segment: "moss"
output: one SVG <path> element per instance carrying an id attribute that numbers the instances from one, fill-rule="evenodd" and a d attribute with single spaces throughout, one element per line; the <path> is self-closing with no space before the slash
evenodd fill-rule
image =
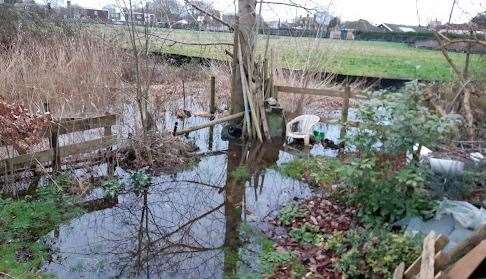
<path id="1" fill-rule="evenodd" d="M 250 178 L 250 174 L 249 170 L 247 166 L 241 165 L 243 166 L 240 166 L 231 172 L 231 177 L 237 182 L 244 182 Z"/>
<path id="2" fill-rule="evenodd" d="M 37 271 L 43 262 L 47 260 L 48 254 L 47 248 L 38 241 L 42 236 L 47 234 L 61 224 L 78 215 L 82 211 L 74 205 L 74 200 L 63 194 L 70 185 L 70 180 L 65 176 L 61 176 L 53 182 L 44 186 L 39 189 L 34 197 L 27 197 L 24 199 L 0 199 L 0 224 L 2 228 L 0 232 L 0 271 L 16 278 L 42 278 L 46 276 L 37 274 Z"/>

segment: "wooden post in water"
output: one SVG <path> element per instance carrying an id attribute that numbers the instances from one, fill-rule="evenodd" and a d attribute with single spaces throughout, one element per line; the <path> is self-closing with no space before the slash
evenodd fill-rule
<path id="1" fill-rule="evenodd" d="M 53 151 L 52 167 L 53 171 L 54 172 L 58 172 L 61 168 L 61 160 L 59 146 L 59 124 L 57 123 L 53 125 L 51 125 L 51 143 Z"/>
<path id="2" fill-rule="evenodd" d="M 343 101 L 343 105 L 341 119 L 341 125 L 342 125 L 340 133 L 340 141 L 344 141 L 346 136 L 347 131 L 349 108 L 350 99 L 351 95 L 351 90 L 348 82 L 345 86 L 345 91 Z"/>
<path id="3" fill-rule="evenodd" d="M 216 90 L 215 77 L 213 76 L 211 76 L 210 81 L 210 106 L 209 111 L 211 115 L 214 115 L 216 111 Z"/>

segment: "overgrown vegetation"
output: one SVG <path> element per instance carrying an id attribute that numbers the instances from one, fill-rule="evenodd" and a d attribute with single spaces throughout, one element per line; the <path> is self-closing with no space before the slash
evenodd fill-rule
<path id="1" fill-rule="evenodd" d="M 428 194 L 425 189 L 425 185 L 424 173 L 414 166 L 407 166 L 388 176 L 388 166 L 379 165 L 376 159 L 372 158 L 353 161 L 343 172 L 346 186 L 340 188 L 334 196 L 340 196 L 340 200 L 352 205 L 358 206 L 359 210 L 359 215 L 365 223 L 384 223 L 397 221 L 407 216 L 414 216 L 426 214 L 433 209 L 434 203 Z"/>
<path id="2" fill-rule="evenodd" d="M 385 229 L 378 228 L 372 230 L 362 229 L 351 230 L 347 232 L 334 234 L 328 238 L 325 244 L 326 248 L 336 253 L 339 259 L 335 264 L 336 269 L 345 274 L 347 278 L 391 278 L 394 270 L 401 262 L 405 262 L 405 266 L 409 266 L 421 253 L 421 239 L 418 237 L 413 238 L 400 233 L 393 233 Z"/>
<path id="3" fill-rule="evenodd" d="M 340 169 L 343 164 L 338 160 L 322 157 L 313 157 L 306 159 L 297 159 L 284 164 L 280 168 L 280 172 L 285 175 L 296 179 L 303 180 L 313 185 L 317 186 L 328 187 L 340 180 Z"/>
<path id="4" fill-rule="evenodd" d="M 67 194 L 71 185 L 71 179 L 67 175 L 62 175 L 54 180 L 39 188 L 35 195 L 21 199 L 0 198 L 0 224 L 2 229 L 0 231 L 0 272 L 7 274 L 16 278 L 28 278 L 41 277 L 36 273 L 41 264 L 48 259 L 48 249 L 38 240 L 61 224 L 78 215 L 82 211 L 74 205 L 76 200 Z"/>

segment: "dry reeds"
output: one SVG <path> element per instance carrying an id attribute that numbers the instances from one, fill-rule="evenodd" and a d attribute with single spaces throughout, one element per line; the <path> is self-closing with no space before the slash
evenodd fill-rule
<path id="1" fill-rule="evenodd" d="M 105 113 L 109 111 L 116 110 L 115 101 L 118 92 L 123 89 L 122 77 L 124 64 L 124 53 L 111 44 L 81 31 L 80 33 L 72 37 L 56 34 L 41 41 L 20 35 L 12 48 L 0 54 L 0 95 L 9 101 L 21 103 L 33 112 L 41 111 L 45 102 L 49 103 L 54 115 L 58 117 L 67 116 L 85 116 L 91 114 Z"/>

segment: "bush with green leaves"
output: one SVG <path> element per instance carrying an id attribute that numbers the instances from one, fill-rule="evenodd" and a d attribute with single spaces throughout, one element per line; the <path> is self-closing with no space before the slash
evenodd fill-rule
<path id="1" fill-rule="evenodd" d="M 348 136 L 348 142 L 352 145 L 356 146 L 357 150 L 364 156 L 373 156 L 377 153 L 397 154 L 414 153 L 413 147 L 417 144 L 423 146 L 432 147 L 444 140 L 450 138 L 457 129 L 457 122 L 449 118 L 440 116 L 432 112 L 426 107 L 424 94 L 425 86 L 415 81 L 408 83 L 401 89 L 397 92 L 380 91 L 373 93 L 369 101 L 360 107 L 358 111 L 358 117 L 360 121 L 360 128 L 356 134 Z"/>
<path id="2" fill-rule="evenodd" d="M 402 261 L 408 266 L 421 254 L 421 244 L 422 240 L 418 237 L 412 237 L 398 233 L 393 233 L 385 229 L 377 229 L 373 230 L 363 229 L 359 229 L 346 232 L 340 232 L 335 234 L 328 238 L 325 244 L 326 249 L 333 251 L 339 258 L 335 265 L 336 269 L 346 275 L 347 278 L 391 278 L 394 270 Z"/>
<path id="3" fill-rule="evenodd" d="M 424 215 L 433 210 L 435 204 L 430 198 L 424 187 L 424 173 L 417 167 L 413 165 L 409 165 L 390 176 L 386 175 L 374 158 L 353 161 L 347 167 L 343 168 L 343 172 L 345 179 L 346 187 L 342 187 L 340 200 L 359 208 L 359 215 L 365 223 L 383 223 L 394 222 L 408 216 Z"/>

